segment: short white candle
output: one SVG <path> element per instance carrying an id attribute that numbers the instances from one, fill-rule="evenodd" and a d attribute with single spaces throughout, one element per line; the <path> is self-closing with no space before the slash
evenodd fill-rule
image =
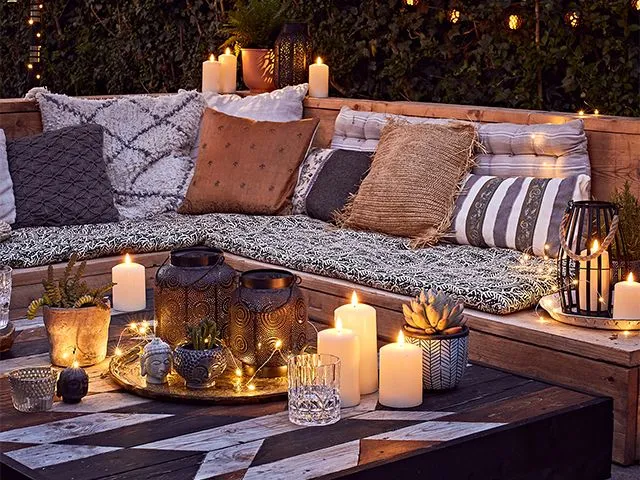
<path id="1" fill-rule="evenodd" d="M 402 331 L 400 331 L 397 342 L 383 346 L 380 350 L 380 366 L 379 401 L 382 405 L 394 408 L 409 408 L 421 405 L 423 400 L 422 367 L 422 351 L 420 347 L 406 343 Z"/>
<path id="2" fill-rule="evenodd" d="M 340 395 L 342 407 L 350 407 L 360 404 L 359 360 L 360 356 L 359 340 L 356 335 L 351 330 L 343 328 L 341 320 L 338 318 L 335 323 L 336 327 L 324 330 L 318 333 L 317 346 L 319 354 L 330 354 L 340 358 Z"/>
<path id="3" fill-rule="evenodd" d="M 377 391 L 378 387 L 378 361 L 377 338 L 376 312 L 375 308 L 367 304 L 359 303 L 355 290 L 352 295 L 352 300 L 350 304 L 342 305 L 334 310 L 334 320 L 341 318 L 344 328 L 351 330 L 355 333 L 359 340 L 360 346 L 360 393 L 364 395 Z"/>
<path id="4" fill-rule="evenodd" d="M 594 259 L 590 262 L 580 262 L 579 269 L 579 308 L 582 310 L 589 310 L 596 311 L 600 302 L 600 311 L 606 311 L 609 304 L 610 274 L 609 265 L 609 255 L 607 251 L 603 251 L 600 257 L 601 265 L 601 271 L 598 270 L 598 258 Z M 586 249 L 581 251 L 581 255 L 585 256 L 598 250 L 599 246 L 598 240 L 594 240 L 590 252 Z M 587 287 L 589 290 L 589 303 L 587 307 Z M 599 284 L 598 279 L 600 276 L 600 290 L 598 287 Z M 589 264 L 592 266 L 588 272 Z"/>
<path id="5" fill-rule="evenodd" d="M 112 290 L 113 298 L 113 309 L 121 311 L 137 311 L 146 309 L 146 299 L 145 268 L 143 265 L 132 262 L 130 255 L 126 253 L 124 263 L 112 267 L 112 282 L 115 284 Z"/>
<path id="6" fill-rule="evenodd" d="M 220 77 L 221 63 L 215 59 L 214 55 L 212 53 L 208 60 L 202 63 L 202 92 L 210 92 L 219 93 L 220 89 L 219 80 L 220 82 Z"/>
<path id="7" fill-rule="evenodd" d="M 311 64 L 309 67 L 309 97 L 324 98 L 329 97 L 329 69 L 328 65 L 322 63 L 322 59 L 318 57 L 315 64 Z"/>
<path id="8" fill-rule="evenodd" d="M 237 81 L 237 59 L 235 55 L 231 53 L 230 49 L 228 47 L 224 54 L 219 55 L 218 59 L 221 65 L 220 76 L 220 93 L 235 93 Z"/>
<path id="9" fill-rule="evenodd" d="M 630 273 L 625 281 L 621 281 L 615 284 L 614 288 L 613 319 L 636 320 L 640 319 L 640 283 L 635 281 L 632 273 Z"/>

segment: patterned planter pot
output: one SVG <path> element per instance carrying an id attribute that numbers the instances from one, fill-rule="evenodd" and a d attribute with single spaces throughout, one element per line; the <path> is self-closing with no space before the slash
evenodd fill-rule
<path id="1" fill-rule="evenodd" d="M 419 335 L 403 328 L 407 342 L 421 347 L 422 351 L 423 379 L 423 389 L 428 390 L 448 390 L 456 387 L 463 377 L 468 361 L 468 346 L 469 330 L 466 326 L 461 333 L 452 335 Z"/>
<path id="2" fill-rule="evenodd" d="M 194 350 L 185 345 L 176 348 L 174 352 L 174 367 L 177 372 L 186 382 L 187 388 L 196 389 L 202 389 L 209 388 L 215 385 L 215 379 L 223 373 L 227 366 L 227 359 L 224 349 L 220 347 L 208 350 Z"/>

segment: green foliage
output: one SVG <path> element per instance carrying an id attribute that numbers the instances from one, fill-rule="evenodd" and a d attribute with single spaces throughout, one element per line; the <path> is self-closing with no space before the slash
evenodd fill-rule
<path id="1" fill-rule="evenodd" d="M 448 335 L 462 332 L 466 322 L 463 315 L 464 308 L 463 304 L 455 300 L 443 292 L 435 291 L 430 289 L 426 294 L 424 290 L 421 291 L 420 295 L 410 302 L 410 305 L 403 304 L 403 312 L 406 324 L 405 329 L 413 333 L 432 335 L 441 334 Z"/>
<path id="2" fill-rule="evenodd" d="M 187 327 L 187 336 L 189 340 L 188 346 L 194 350 L 207 350 L 215 348 L 221 345 L 221 342 L 218 336 L 217 326 L 216 323 L 208 319 L 203 319 L 198 325 L 191 327 Z"/>
<path id="3" fill-rule="evenodd" d="M 228 22 L 222 30 L 229 37 L 223 46 L 233 47 L 237 44 L 244 48 L 272 48 L 282 26 L 286 20 L 286 14 L 289 8 L 289 2 L 280 0 L 236 0 L 235 8 L 228 13 Z"/>
<path id="4" fill-rule="evenodd" d="M 631 191 L 630 183 L 626 181 L 623 190 L 616 190 L 610 201 L 618 205 L 619 209 L 620 226 L 623 234 L 629 259 L 635 261 L 640 260 L 640 203 Z"/>
<path id="5" fill-rule="evenodd" d="M 46 306 L 57 308 L 79 308 L 96 306 L 103 309 L 109 309 L 108 303 L 103 298 L 115 284 L 110 283 L 98 288 L 90 288 L 82 279 L 86 266 L 86 261 L 81 262 L 78 267 L 74 270 L 79 255 L 73 253 L 61 277 L 56 280 L 54 276 L 53 266 L 49 265 L 47 278 L 42 281 L 44 292 L 42 297 L 33 300 L 27 309 L 27 318 L 34 318 L 41 307 Z"/>

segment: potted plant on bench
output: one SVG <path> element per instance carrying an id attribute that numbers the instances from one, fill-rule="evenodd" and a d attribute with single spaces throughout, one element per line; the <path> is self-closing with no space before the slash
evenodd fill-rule
<path id="1" fill-rule="evenodd" d="M 624 239 L 629 263 L 628 267 L 636 279 L 640 279 L 640 203 L 631 191 L 631 184 L 626 180 L 623 190 L 616 190 L 611 200 L 619 207 L 620 225 Z"/>
<path id="2" fill-rule="evenodd" d="M 86 262 L 83 262 L 74 270 L 78 257 L 74 252 L 65 268 L 61 278 L 55 280 L 53 266 L 49 265 L 47 278 L 42 281 L 44 292 L 41 297 L 33 300 L 27 309 L 27 318 L 33 319 L 41 307 L 43 311 L 43 318 L 50 348 L 50 359 L 53 364 L 59 366 L 71 366 L 75 359 L 80 366 L 89 366 L 101 362 L 106 356 L 110 318 L 110 307 L 108 299 L 104 297 L 112 289 L 112 282 L 97 288 L 91 288 L 81 279 L 86 267 Z"/>
<path id="3" fill-rule="evenodd" d="M 416 299 L 411 301 L 410 306 L 403 303 L 403 312 L 406 323 L 403 328 L 407 341 L 421 347 L 422 351 L 423 377 L 423 386 L 425 390 L 446 390 L 456 387 L 463 376 L 468 360 L 468 340 L 469 330 L 465 323 L 463 314 L 464 306 L 443 292 L 437 292 L 430 290 L 425 294 L 424 289 Z"/>

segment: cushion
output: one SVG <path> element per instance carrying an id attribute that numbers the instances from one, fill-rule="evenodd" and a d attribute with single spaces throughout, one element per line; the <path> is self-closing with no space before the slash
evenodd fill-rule
<path id="1" fill-rule="evenodd" d="M 155 97 L 149 96 L 129 96 L 104 100 L 76 98 L 42 92 L 35 93 L 42 115 L 44 131 L 49 131 L 67 126 L 89 123 L 99 124 L 105 128 L 104 151 L 108 174 L 113 186 L 116 206 L 123 218 L 141 218 L 157 213 L 176 209 L 181 202 L 193 172 L 193 162 L 189 155 L 196 137 L 205 101 L 197 91 Z"/>
<path id="2" fill-rule="evenodd" d="M 461 193 L 457 200 L 452 224 L 454 241 L 460 244 L 467 244 L 483 247 L 505 247 L 541 256 L 557 257 L 559 249 L 559 236 L 558 231 L 561 220 L 569 201 L 589 200 L 588 194 L 590 179 L 587 175 L 574 176 L 561 179 L 522 177 L 503 178 L 471 174 L 467 178 Z"/>
<path id="3" fill-rule="evenodd" d="M 9 171 L 9 167 L 7 158 L 6 143 L 6 138 L 3 130 L 0 128 L 0 222 L 4 222 L 11 224 L 15 222 L 15 215 L 16 215 L 14 194 L 13 193 L 13 185 Z"/>
<path id="4" fill-rule="evenodd" d="M 583 174 L 590 175 L 590 164 L 587 149 L 587 140 L 582 120 L 576 120 L 561 124 L 518 125 L 509 123 L 477 124 L 479 138 L 482 148 L 478 148 L 478 156 L 473 170 L 475 174 L 507 177 L 516 176 L 528 176 L 544 178 L 563 178 L 569 176 Z M 430 123 L 447 124 L 453 120 L 403 116 L 380 113 L 356 111 L 344 106 L 336 119 L 332 147 L 360 151 L 375 152 L 382 129 L 390 119 L 400 119 L 409 123 Z"/>
<path id="5" fill-rule="evenodd" d="M 20 138 L 7 142 L 7 150 L 16 206 L 16 219 L 14 227 L 42 226 L 55 226 L 118 221 L 119 215 L 114 205 L 111 185 L 107 175 L 103 154 L 103 128 L 97 125 L 87 125 L 68 127 L 34 136 Z"/>
<path id="6" fill-rule="evenodd" d="M 292 214 L 306 214 L 306 201 L 308 194 L 314 183 L 318 174 L 328 159 L 336 150 L 328 148 L 324 149 L 312 147 L 302 163 L 299 170 L 298 178 L 292 199 Z"/>
<path id="7" fill-rule="evenodd" d="M 336 150 L 327 160 L 318 174 L 306 198 L 306 211 L 309 216 L 328 222 L 334 221 L 336 214 L 342 211 L 350 198 L 357 192 L 371 165 L 371 154 L 364 152 L 356 152 L 344 150 Z"/>
<path id="8" fill-rule="evenodd" d="M 475 128 L 471 125 L 459 124 L 444 125 L 424 124 L 402 124 L 390 121 L 384 128 L 369 173 L 362 183 L 358 192 L 347 207 L 340 220 L 341 225 L 348 228 L 376 231 L 393 235 L 412 238 L 414 247 L 434 245 L 449 228 L 449 223 L 459 185 L 471 168 L 473 148 L 476 136 Z"/>
<path id="9" fill-rule="evenodd" d="M 308 151 L 318 124 L 319 119 L 310 119 L 293 122 L 265 122 L 230 116 L 207 108 L 202 125 L 200 151 L 194 175 L 179 212 L 191 214 L 221 212 L 234 212 L 270 215 L 277 214 L 289 205 L 294 190 L 300 164 Z"/>
<path id="10" fill-rule="evenodd" d="M 75 250 L 81 258 L 95 258 L 120 254 L 125 251 L 143 253 L 202 244 L 221 248 L 230 253 L 290 269 L 348 281 L 401 295 L 416 295 L 421 288 L 438 288 L 462 300 L 469 307 L 492 313 L 505 314 L 529 308 L 542 296 L 550 293 L 556 288 L 555 261 L 534 257 L 522 265 L 522 253 L 513 250 L 444 244 L 429 249 L 409 250 L 407 239 L 368 232 L 328 228 L 326 223 L 302 215 L 288 216 L 248 216 L 236 214 L 212 214 L 191 217 L 168 212 L 153 219 L 94 225 L 20 229 L 13 232 L 11 239 L 0 244 L 0 263 L 22 268 L 66 261 Z"/>

